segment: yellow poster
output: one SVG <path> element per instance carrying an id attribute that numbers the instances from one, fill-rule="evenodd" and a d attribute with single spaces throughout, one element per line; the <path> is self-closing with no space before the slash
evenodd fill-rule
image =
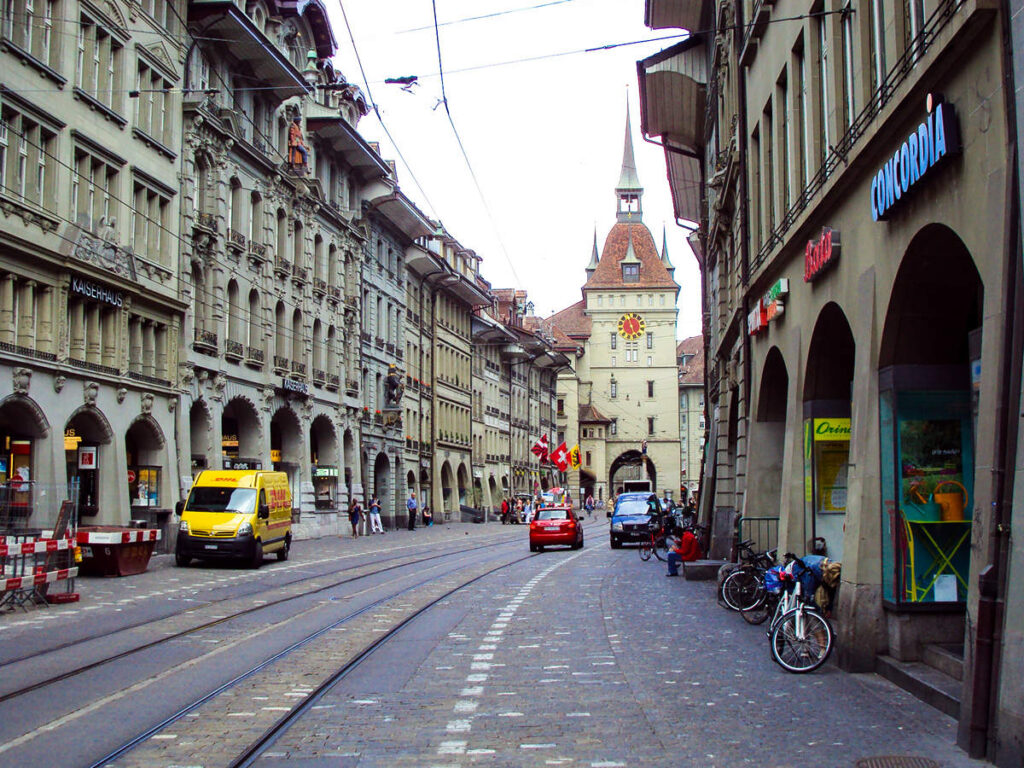
<path id="1" fill-rule="evenodd" d="M 850 441 L 851 427 L 851 418 L 814 418 L 814 442 L 827 441 Z"/>
<path id="2" fill-rule="evenodd" d="M 836 442 L 829 444 L 816 444 L 815 449 L 815 463 L 818 485 L 817 511 L 821 513 L 838 514 L 845 514 L 847 503 L 847 483 L 849 448 L 847 443 Z"/>

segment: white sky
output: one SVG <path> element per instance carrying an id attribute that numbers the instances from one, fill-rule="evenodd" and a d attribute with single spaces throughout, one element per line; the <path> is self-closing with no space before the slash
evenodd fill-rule
<path id="1" fill-rule="evenodd" d="M 431 0 L 342 0 L 372 95 L 422 193 L 372 113 L 361 121 L 359 131 L 367 140 L 380 142 L 383 157 L 399 161 L 399 182 L 404 192 L 464 245 L 483 257 L 481 273 L 496 288 L 525 287 L 539 315 L 546 316 L 579 300 L 596 227 L 599 253 L 616 216 L 615 186 L 621 169 L 627 85 L 638 174 L 644 189 L 644 220 L 661 250 L 663 223 L 667 228 L 669 255 L 680 287 L 678 339 L 700 333 L 699 271 L 682 229 L 674 224 L 663 150 L 641 139 L 636 62 L 678 41 L 667 40 L 499 66 L 485 65 L 667 35 L 672 31 L 652 31 L 643 26 L 644 0 L 436 0 L 445 86 L 450 112 L 484 196 L 481 200 L 442 105 Z M 335 62 L 348 80 L 366 88 L 337 2 L 328 2 L 340 51 Z M 409 93 L 383 79 L 417 74 L 420 84 Z M 445 23 L 514 9 L 527 9 L 486 19 Z"/>

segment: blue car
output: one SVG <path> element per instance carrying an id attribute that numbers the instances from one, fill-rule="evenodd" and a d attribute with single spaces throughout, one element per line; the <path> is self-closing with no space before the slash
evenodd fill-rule
<path id="1" fill-rule="evenodd" d="M 647 500 L 651 492 L 629 492 L 618 495 L 611 517 L 610 534 L 610 548 L 620 548 L 624 542 L 640 542 L 647 533 L 649 523 L 651 519 Z"/>

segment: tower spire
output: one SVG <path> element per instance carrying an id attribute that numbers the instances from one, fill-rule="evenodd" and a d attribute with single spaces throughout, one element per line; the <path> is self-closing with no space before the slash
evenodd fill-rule
<path id="1" fill-rule="evenodd" d="M 663 224 L 663 243 L 661 256 L 661 260 L 663 264 L 669 272 L 670 274 L 674 274 L 674 267 L 669 259 L 667 245 L 667 230 Z"/>
<path id="2" fill-rule="evenodd" d="M 593 246 L 591 259 L 586 268 L 587 278 L 588 280 L 593 275 L 597 268 L 599 263 L 599 255 L 597 245 L 597 232 L 596 225 L 595 223 Z"/>
<path id="3" fill-rule="evenodd" d="M 617 221 L 630 221 L 635 219 L 638 223 L 642 218 L 642 210 L 641 201 L 643 190 L 638 179 L 631 135 L 631 125 L 628 100 L 627 98 L 624 149 L 622 166 L 616 192 L 618 202 Z"/>

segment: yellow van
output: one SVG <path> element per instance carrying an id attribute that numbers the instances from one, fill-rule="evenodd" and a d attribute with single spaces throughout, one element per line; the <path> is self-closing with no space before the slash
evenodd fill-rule
<path id="1" fill-rule="evenodd" d="M 186 501 L 176 504 L 176 512 L 180 517 L 175 556 L 177 566 L 185 567 L 194 559 L 241 559 L 255 568 L 259 567 L 266 552 L 276 552 L 278 560 L 287 560 L 290 551 L 292 502 L 287 475 L 281 472 L 245 470 L 206 470 L 197 475 Z"/>

